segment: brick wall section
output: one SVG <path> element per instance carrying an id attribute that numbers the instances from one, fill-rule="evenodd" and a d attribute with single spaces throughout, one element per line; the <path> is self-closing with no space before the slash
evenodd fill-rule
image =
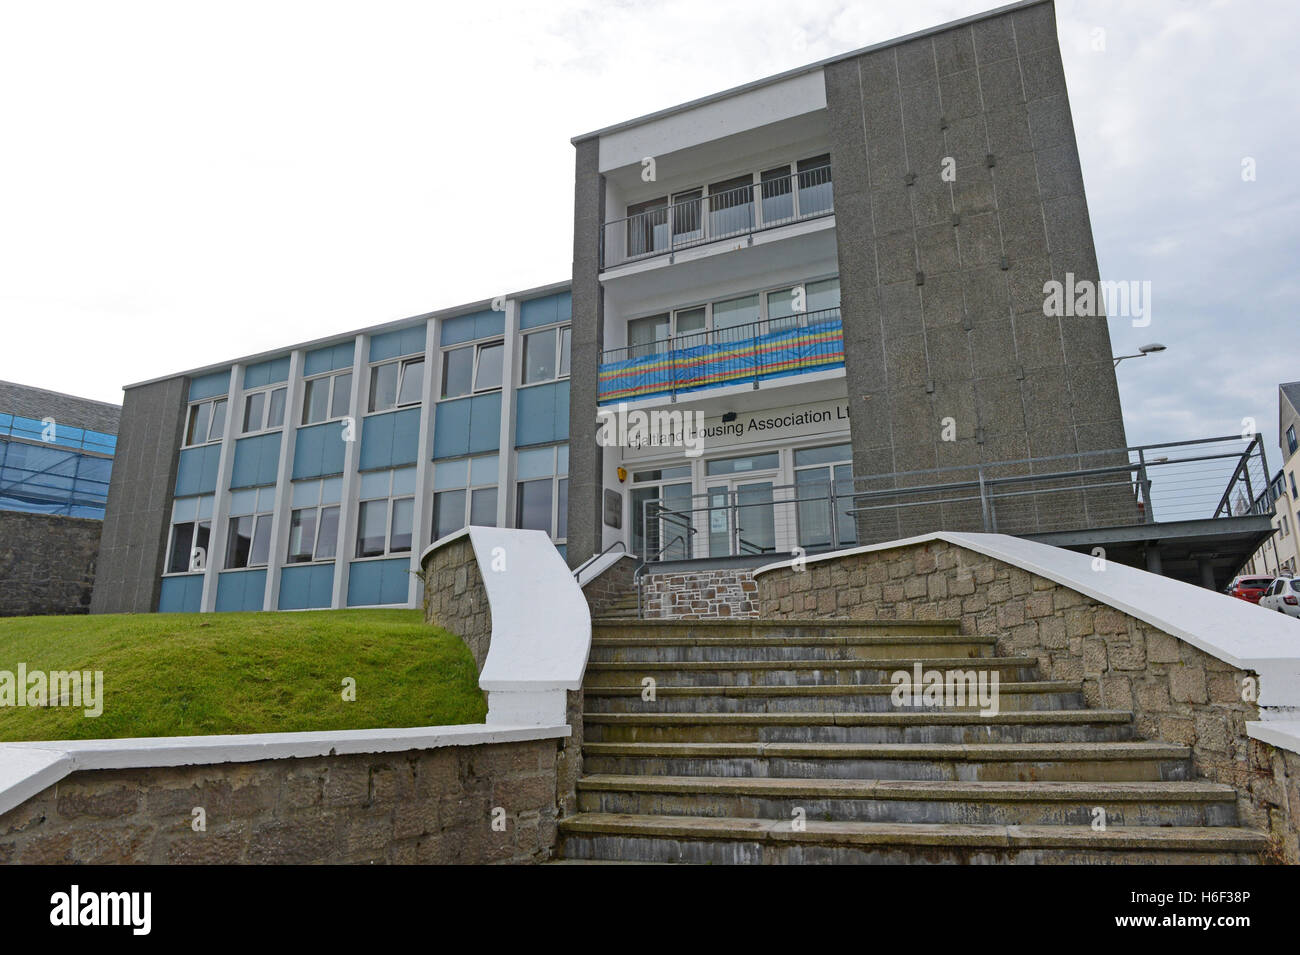
<path id="1" fill-rule="evenodd" d="M 102 522 L 92 519 L 8 511 L 0 511 L 0 616 L 62 614 L 83 614 L 89 611 L 95 576 Z"/>
<path id="2" fill-rule="evenodd" d="M 1035 656 L 1046 679 L 1081 681 L 1088 706 L 1132 711 L 1141 736 L 1191 746 L 1197 771 L 1208 779 L 1235 786 L 1241 825 L 1270 830 L 1279 841 L 1279 854 L 1291 862 L 1300 862 L 1300 757 L 1247 738 L 1245 722 L 1260 719 L 1257 705 L 1242 701 L 1242 680 L 1249 675 L 1145 623 L 1053 581 L 946 542 L 929 542 L 808 564 L 804 571 L 779 570 L 757 577 L 759 615 L 765 618 L 960 619 L 962 633 L 996 635 L 998 654 Z"/>
<path id="3" fill-rule="evenodd" d="M 583 593 L 593 617 L 600 616 L 623 598 L 635 594 L 635 585 L 633 577 L 639 561 L 629 555 L 621 558 L 597 577 L 583 585 Z"/>
<path id="4" fill-rule="evenodd" d="M 389 753 L 133 770 L 77 772 L 0 817 L 0 863 L 194 863 L 215 864 L 366 863 L 429 864 L 532 863 L 550 859 L 556 840 L 556 740 L 542 740 Z M 192 831 L 194 807 L 205 809 L 207 831 Z M 493 808 L 504 808 L 505 831 L 492 830 Z"/>
<path id="5" fill-rule="evenodd" d="M 478 671 L 482 670 L 490 644 L 491 622 L 487 593 L 479 571 L 470 539 L 466 536 L 433 552 L 422 565 L 424 580 L 424 608 L 426 621 L 460 636 L 472 652 Z"/>
<path id="6" fill-rule="evenodd" d="M 751 568 L 738 568 L 676 573 L 648 574 L 643 577 L 643 596 L 644 616 L 648 619 L 708 619 L 738 617 L 755 617 L 759 616 L 756 598 L 758 589 Z"/>

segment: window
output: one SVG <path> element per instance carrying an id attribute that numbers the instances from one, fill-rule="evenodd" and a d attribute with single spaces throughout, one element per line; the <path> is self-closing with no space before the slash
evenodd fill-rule
<path id="1" fill-rule="evenodd" d="M 358 514 L 356 557 L 378 557 L 390 554 L 409 553 L 413 544 L 415 467 L 385 471 L 368 472 L 361 476 L 361 501 Z"/>
<path id="2" fill-rule="evenodd" d="M 342 480 L 338 477 L 321 480 L 295 482 L 292 491 L 292 506 L 286 562 L 291 564 L 318 561 L 331 561 L 336 557 Z"/>
<path id="3" fill-rule="evenodd" d="M 198 497 L 179 498 L 173 502 L 170 537 L 164 574 L 180 574 L 201 572 L 207 567 L 210 542 L 211 520 L 215 498 L 212 494 Z"/>
<path id="4" fill-rule="evenodd" d="M 496 526 L 499 462 L 497 454 L 437 462 L 434 476 L 433 539 L 437 540 L 467 526 Z"/>
<path id="5" fill-rule="evenodd" d="M 302 424 L 307 425 L 342 418 L 348 415 L 351 402 L 352 373 L 348 371 L 311 378 L 304 382 L 304 398 Z"/>
<path id="6" fill-rule="evenodd" d="M 633 553 L 643 557 L 660 557 L 666 559 L 683 559 L 690 556 L 692 531 L 695 521 L 693 505 L 691 464 L 672 467 L 634 472 L 632 476 L 633 487 L 630 495 Z"/>
<path id="7" fill-rule="evenodd" d="M 391 362 L 374 366 L 371 371 L 368 411 L 373 412 L 387 411 L 394 408 L 421 403 L 424 375 L 424 359 L 420 357 Z"/>
<path id="8" fill-rule="evenodd" d="M 849 443 L 832 446 L 794 450 L 794 461 L 799 543 L 804 548 L 839 546 L 856 543 L 856 523 L 850 510 L 853 503 L 852 451 Z"/>
<path id="9" fill-rule="evenodd" d="M 779 452 L 773 451 L 748 456 L 708 461 L 706 467 L 706 474 L 711 477 L 762 471 L 773 470 L 779 466 Z"/>
<path id="10" fill-rule="evenodd" d="M 283 424 L 287 389 L 282 387 L 245 394 L 242 430 L 243 434 L 281 428 Z"/>
<path id="11" fill-rule="evenodd" d="M 452 398 L 479 392 L 495 390 L 502 387 L 504 344 L 501 340 L 448 349 L 443 352 L 441 398 Z"/>
<path id="12" fill-rule="evenodd" d="M 185 446 L 193 446 L 216 442 L 223 438 L 225 429 L 227 399 L 222 397 L 192 404 L 189 408 L 186 431 Z"/>
<path id="13" fill-rule="evenodd" d="M 523 334 L 522 384 L 530 384 L 548 381 L 568 376 L 571 335 L 571 327 L 566 326 Z"/>
<path id="14" fill-rule="evenodd" d="M 1293 454 L 1296 452 L 1298 444 L 1294 426 L 1290 426 L 1287 428 L 1286 435 L 1289 454 Z"/>
<path id="15" fill-rule="evenodd" d="M 1293 472 L 1288 472 L 1288 476 L 1290 484 L 1292 498 L 1294 499 L 1300 496 L 1297 492 L 1297 487 Z"/>
<path id="16" fill-rule="evenodd" d="M 274 485 L 233 491 L 231 497 L 224 569 L 235 569 L 268 565 L 275 491 Z"/>
<path id="17" fill-rule="evenodd" d="M 1290 532 L 1289 526 L 1289 522 L 1287 517 L 1284 513 L 1282 516 L 1282 521 L 1283 537 L 1289 536 Z"/>
<path id="18" fill-rule="evenodd" d="M 519 451 L 516 458 L 517 480 L 515 506 L 515 528 L 546 531 L 557 543 L 567 540 L 568 445 L 547 447 Z"/>

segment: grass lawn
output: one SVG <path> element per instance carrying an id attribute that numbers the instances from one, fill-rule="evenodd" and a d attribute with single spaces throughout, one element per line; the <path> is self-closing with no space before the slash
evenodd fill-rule
<path id="1" fill-rule="evenodd" d="M 288 612 L 118 615 L 0 618 L 0 670 L 16 673 L 21 662 L 32 671 L 84 670 L 103 671 L 103 713 L 88 719 L 81 708 L 0 706 L 0 741 L 77 739 L 404 727 L 483 722 L 487 709 L 471 654 L 458 637 L 424 623 L 419 609 Z M 344 678 L 355 679 L 355 702 L 342 700 Z"/>

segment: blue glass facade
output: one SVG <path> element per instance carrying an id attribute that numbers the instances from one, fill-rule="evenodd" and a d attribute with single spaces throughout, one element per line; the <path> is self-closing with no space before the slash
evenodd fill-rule
<path id="1" fill-rule="evenodd" d="M 116 440 L 116 435 L 0 412 L 0 509 L 99 519 L 104 517 Z"/>

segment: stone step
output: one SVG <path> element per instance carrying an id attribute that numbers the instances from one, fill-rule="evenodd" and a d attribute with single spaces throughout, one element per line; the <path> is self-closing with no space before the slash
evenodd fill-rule
<path id="1" fill-rule="evenodd" d="M 592 618 L 593 638 L 600 639 L 615 637 L 667 639 L 698 638 L 776 638 L 846 636 L 908 637 L 932 635 L 959 635 L 959 620 L 884 620 L 804 619 L 768 620 L 756 618 L 709 619 L 705 620 L 647 619 L 629 623 L 624 620 L 607 621 L 600 616 Z"/>
<path id="2" fill-rule="evenodd" d="M 637 775 L 993 781 L 1131 781 L 1186 780 L 1193 778 L 1189 747 L 1162 743 L 1125 741 L 1094 743 L 988 743 L 966 744 L 792 743 L 584 743 L 584 772 L 591 774 Z"/>
<path id="3" fill-rule="evenodd" d="M 763 713 L 816 711 L 859 712 L 895 712 L 966 711 L 979 710 L 974 701 L 965 706 L 921 705 L 901 707 L 895 705 L 892 695 L 896 688 L 892 683 L 877 684 L 832 684 L 801 686 L 727 686 L 723 687 L 655 686 L 655 700 L 642 699 L 644 688 L 640 685 L 606 686 L 584 686 L 585 707 L 592 712 L 684 713 L 758 712 Z M 1084 705 L 1080 683 L 1075 681 L 1000 682 L 996 699 L 1000 710 L 1082 709 Z"/>
<path id="4" fill-rule="evenodd" d="M 1106 825 L 1171 826 L 1235 826 L 1237 821 L 1235 792 L 1231 787 L 1203 782 L 979 782 L 777 778 L 678 777 L 591 775 L 578 782 L 580 812 L 774 819 L 790 819 L 801 809 L 805 820 L 1013 825 L 1090 825 L 1101 807 Z"/>
<path id="5" fill-rule="evenodd" d="M 853 635 L 770 637 L 664 637 L 653 639 L 641 637 L 592 637 L 590 662 L 735 662 L 795 660 L 901 660 L 910 661 L 937 658 L 981 658 L 994 656 L 996 637 L 933 634 L 906 636 Z"/>
<path id="6" fill-rule="evenodd" d="M 896 672 L 903 671 L 911 675 L 915 663 L 927 670 L 997 672 L 1002 682 L 1035 681 L 1040 675 L 1037 657 L 941 657 L 921 660 L 832 661 L 818 660 L 767 660 L 739 663 L 732 661 L 595 661 L 588 664 L 584 681 L 586 687 L 624 684 L 638 681 L 647 676 L 654 677 L 660 685 L 693 686 L 786 686 L 827 684 L 888 683 Z"/>
<path id="7" fill-rule="evenodd" d="M 896 711 L 869 713 L 824 712 L 754 713 L 584 713 L 584 737 L 589 742 L 789 742 L 938 743 L 1015 742 L 1094 742 L 1131 739 L 1135 730 L 1128 711 L 1065 710 L 1009 711 L 986 717 L 977 713 L 941 711 L 917 712 Z"/>
<path id="8" fill-rule="evenodd" d="M 1175 827 L 1111 826 L 1101 833 L 1088 826 L 1016 826 L 807 821 L 800 831 L 788 820 L 579 813 L 560 821 L 561 852 L 565 858 L 610 858 L 659 862 L 800 864 L 805 863 L 952 863 L 1135 864 L 1158 863 L 1207 864 L 1255 863 L 1268 842 L 1260 833 L 1234 827 Z"/>

